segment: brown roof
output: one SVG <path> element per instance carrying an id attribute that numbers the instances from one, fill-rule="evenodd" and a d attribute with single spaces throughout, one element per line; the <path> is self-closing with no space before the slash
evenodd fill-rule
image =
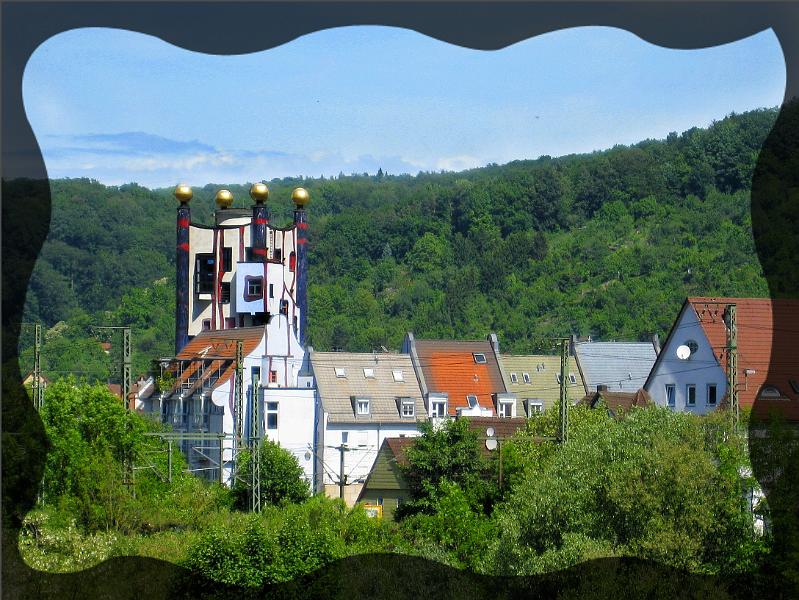
<path id="1" fill-rule="evenodd" d="M 452 416 L 456 415 L 457 408 L 469 408 L 467 395 L 476 395 L 481 407 L 495 412 L 492 395 L 506 392 L 500 369 L 491 344 L 488 340 L 466 341 L 434 340 L 415 340 L 415 347 L 428 392 L 448 393 L 448 413 Z M 482 364 L 475 363 L 474 353 L 485 354 L 486 362 Z"/>
<path id="2" fill-rule="evenodd" d="M 182 361 L 191 361 L 181 374 L 176 383 L 176 388 L 180 386 L 183 381 L 191 377 L 199 368 L 202 360 L 191 360 L 205 357 L 209 360 L 214 359 L 214 368 L 223 367 L 222 375 L 215 381 L 214 388 L 226 382 L 234 374 L 237 340 L 243 340 L 243 355 L 248 356 L 258 347 L 265 334 L 265 327 L 260 326 L 201 332 L 187 343 L 176 358 Z M 213 369 L 207 369 L 205 377 L 209 376 Z"/>
<path id="3" fill-rule="evenodd" d="M 799 300 L 760 298 L 726 298 L 692 297 L 686 300 L 696 312 L 704 332 L 722 368 L 726 369 L 727 329 L 722 317 L 726 304 L 736 304 L 738 363 L 739 401 L 742 407 L 753 407 L 753 414 L 765 416 L 774 408 L 787 419 L 799 420 L 799 353 L 796 349 L 799 341 Z M 782 399 L 757 398 L 764 386 L 775 386 L 781 393 Z"/>
<path id="4" fill-rule="evenodd" d="M 406 466 L 408 462 L 406 451 L 414 443 L 415 439 L 414 437 L 398 437 L 396 438 L 385 438 L 384 442 L 385 442 L 394 456 L 396 461 L 399 466 Z"/>
<path id="5" fill-rule="evenodd" d="M 653 405 L 653 401 L 648 393 L 644 389 L 640 389 L 634 393 L 624 392 L 599 391 L 587 395 L 582 398 L 579 403 L 594 408 L 601 399 L 607 408 L 614 414 L 620 410 L 627 411 L 634 407 L 643 407 Z"/>

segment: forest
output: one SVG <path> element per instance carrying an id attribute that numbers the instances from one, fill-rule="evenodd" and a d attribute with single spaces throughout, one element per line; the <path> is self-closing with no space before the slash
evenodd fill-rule
<path id="1" fill-rule="evenodd" d="M 776 118 L 777 109 L 763 109 L 727 116 L 705 127 L 588 154 L 517 161 L 464 171 L 397 175 L 384 172 L 268 181 L 273 222 L 284 225 L 291 217 L 290 190 L 299 184 L 310 191 L 309 343 L 319 350 L 369 351 L 381 346 L 397 349 L 406 330 L 419 337 L 480 338 L 495 330 L 506 352 L 529 353 L 540 348 L 542 337 L 576 334 L 601 339 L 648 339 L 654 332 L 664 337 L 686 295 L 766 296 L 769 292 L 754 248 L 749 200 L 751 181 L 758 153 Z M 25 300 L 24 322 L 44 324 L 43 374 L 52 379 L 72 374 L 94 380 L 118 380 L 118 341 L 91 328 L 96 325 L 129 325 L 133 328 L 134 374 L 146 373 L 154 359 L 172 354 L 174 335 L 174 202 L 171 189 L 150 190 L 133 183 L 114 187 L 83 179 L 51 180 L 52 206 L 48 237 L 36 262 Z M 234 193 L 236 207 L 250 207 L 249 183 L 219 182 L 196 189 L 191 205 L 193 221 L 211 222 L 215 190 L 225 186 Z M 25 373 L 32 365 L 32 327 L 20 331 L 20 368 Z M 105 354 L 97 340 L 110 341 L 116 348 Z"/>

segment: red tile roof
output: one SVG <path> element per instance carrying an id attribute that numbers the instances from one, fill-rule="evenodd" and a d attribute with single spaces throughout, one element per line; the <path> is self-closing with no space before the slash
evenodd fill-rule
<path id="1" fill-rule="evenodd" d="M 753 407 L 753 414 L 766 416 L 770 410 L 776 409 L 788 419 L 799 420 L 799 395 L 792 385 L 799 386 L 799 352 L 796 347 L 799 342 L 799 300 L 759 298 L 725 298 L 693 297 L 687 299 L 699 318 L 701 326 L 712 347 L 721 367 L 726 370 L 726 327 L 722 318 L 726 304 L 736 304 L 738 363 L 739 401 L 742 407 Z M 757 398 L 761 390 L 765 385 L 778 387 L 784 399 L 773 399 Z"/>
<path id="2" fill-rule="evenodd" d="M 427 388 L 428 392 L 444 392 L 448 394 L 448 413 L 452 416 L 457 414 L 456 410 L 460 407 L 468 408 L 467 395 L 477 395 L 480 407 L 492 410 L 495 415 L 492 394 L 507 392 L 490 341 L 415 340 L 415 347 Z M 476 364 L 473 353 L 485 354 L 486 364 Z"/>
<path id="3" fill-rule="evenodd" d="M 235 370 L 236 343 L 238 339 L 243 341 L 243 355 L 246 357 L 256 349 L 265 335 L 265 327 L 257 326 L 202 332 L 187 343 L 176 358 L 184 361 L 207 356 L 208 360 L 214 359 L 213 364 L 214 368 L 227 365 L 222 374 L 215 383 L 213 387 L 218 387 L 232 377 Z M 202 361 L 193 360 L 184 370 L 176 382 L 178 388 L 182 382 L 192 376 L 199 368 Z M 208 369 L 205 373 L 210 374 L 213 369 Z"/>

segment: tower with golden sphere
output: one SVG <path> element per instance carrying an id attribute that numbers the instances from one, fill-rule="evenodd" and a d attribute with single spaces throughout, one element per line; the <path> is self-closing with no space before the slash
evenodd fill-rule
<path id="1" fill-rule="evenodd" d="M 177 219 L 176 288 L 176 328 L 175 343 L 176 355 L 194 337 L 203 331 L 214 331 L 246 327 L 265 326 L 268 334 L 273 327 L 276 335 L 285 336 L 284 328 L 295 341 L 304 347 L 307 321 L 307 228 L 306 209 L 310 194 L 303 188 L 294 189 L 291 197 L 295 207 L 293 223 L 283 228 L 272 225 L 267 204 L 269 191 L 265 183 L 256 183 L 249 189 L 253 204 L 250 209 L 234 208 L 234 197 L 230 190 L 220 188 L 215 195 L 216 208 L 213 225 L 192 222 L 189 206 L 193 191 L 186 185 L 176 186 L 175 196 L 179 203 Z"/>

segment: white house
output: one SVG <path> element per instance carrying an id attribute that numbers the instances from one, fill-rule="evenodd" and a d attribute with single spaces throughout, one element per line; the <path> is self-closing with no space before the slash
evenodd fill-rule
<path id="1" fill-rule="evenodd" d="M 318 422 L 317 480 L 319 489 L 323 489 L 329 497 L 342 497 L 350 505 L 355 503 L 383 442 L 387 438 L 419 436 L 418 425 L 428 417 L 409 354 L 316 352 L 309 348 L 311 365 L 316 383 L 321 412 Z"/>

